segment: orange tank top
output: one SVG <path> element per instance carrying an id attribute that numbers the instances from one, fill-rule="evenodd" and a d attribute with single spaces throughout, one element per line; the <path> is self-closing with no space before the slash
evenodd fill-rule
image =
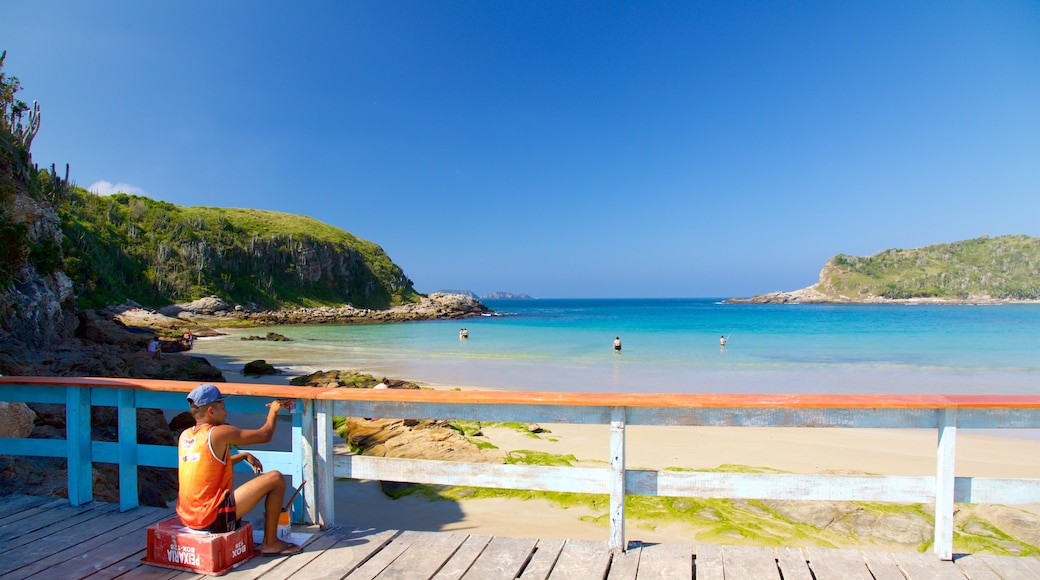
<path id="1" fill-rule="evenodd" d="M 203 529 L 213 523 L 217 515 L 217 510 L 227 494 L 232 491 L 233 469 L 229 459 L 230 446 L 225 452 L 223 458 L 218 458 L 214 453 L 210 443 L 210 433 L 214 426 L 209 424 L 204 424 L 184 430 L 179 438 L 178 451 L 179 492 L 176 511 L 182 521 L 186 526 L 196 529 Z"/>

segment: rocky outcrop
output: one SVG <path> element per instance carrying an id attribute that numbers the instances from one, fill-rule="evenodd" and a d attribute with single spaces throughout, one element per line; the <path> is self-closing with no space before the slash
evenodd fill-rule
<path id="1" fill-rule="evenodd" d="M 318 371 L 312 374 L 295 377 L 289 381 L 291 386 L 304 386 L 328 388 L 378 388 L 401 389 L 421 389 L 419 384 L 404 380 L 384 378 L 378 379 L 371 375 L 353 371 L 346 371 L 335 370 L 331 371 Z"/>
<path id="2" fill-rule="evenodd" d="M 275 375 L 279 374 L 282 372 L 264 359 L 251 361 L 243 366 L 243 375 L 248 376 Z"/>
<path id="3" fill-rule="evenodd" d="M 25 438 L 30 435 L 35 425 L 36 415 L 25 403 L 18 403 L 0 402 L 0 438 Z"/>
<path id="4" fill-rule="evenodd" d="M 416 420 L 367 418 L 347 418 L 341 432 L 352 448 L 358 449 L 361 454 L 384 457 L 439 460 L 481 463 L 502 462 L 503 454 L 498 450 L 482 450 L 469 441 L 446 421 L 438 420 Z"/>
<path id="5" fill-rule="evenodd" d="M 251 305 L 232 305 L 215 296 L 188 303 L 164 307 L 156 313 L 125 312 L 121 315 L 126 323 L 141 326 L 151 326 L 155 320 L 166 324 L 224 324 L 229 321 L 240 320 L 259 325 L 364 323 L 369 322 L 393 322 L 465 318 L 492 314 L 491 310 L 474 298 L 466 295 L 445 293 L 433 293 L 415 302 L 383 309 L 355 308 L 351 304 L 310 308 L 294 308 L 282 310 L 260 310 Z M 133 322 L 128 321 L 129 316 L 135 318 Z"/>

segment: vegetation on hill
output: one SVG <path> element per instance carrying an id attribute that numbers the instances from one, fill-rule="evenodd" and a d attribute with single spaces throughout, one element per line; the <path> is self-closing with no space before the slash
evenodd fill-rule
<path id="1" fill-rule="evenodd" d="M 415 301 L 419 298 L 410 281 L 379 246 L 309 217 L 259 210 L 204 207 L 184 207 L 139 196 L 123 194 L 101 196 L 73 187 L 60 207 L 64 244 L 66 273 L 74 280 L 80 307 L 99 307 L 129 298 L 154 306 L 188 301 L 215 294 L 233 302 L 267 308 L 349 304 L 366 308 L 380 308 Z"/>
<path id="2" fill-rule="evenodd" d="M 38 274 L 46 276 L 61 268 L 61 256 L 59 244 L 41 231 L 30 231 L 29 224 L 39 214 L 48 210 L 54 202 L 64 194 L 68 184 L 68 167 L 64 179 L 58 177 L 53 165 L 50 171 L 40 170 L 32 163 L 30 149 L 39 128 L 41 118 L 39 105 L 35 101 L 31 107 L 16 96 L 21 89 L 19 78 L 7 75 L 2 71 L 6 55 L 5 51 L 0 54 L 0 288 L 8 286 L 15 279 L 15 274 L 28 264 L 32 264 Z M 16 204 L 15 199 L 24 196 L 32 202 Z"/>
<path id="3" fill-rule="evenodd" d="M 987 298 L 1002 300 L 1040 300 L 1040 238 L 1031 238 L 1021 234 L 991 238 L 987 236 L 953 243 L 938 244 L 911 250 L 891 249 L 869 257 L 857 257 L 840 254 L 831 259 L 821 272 L 820 281 L 814 288 L 825 295 L 837 298 L 842 296 L 854 299 L 876 297 L 891 299 L 933 298 L 960 300 Z"/>

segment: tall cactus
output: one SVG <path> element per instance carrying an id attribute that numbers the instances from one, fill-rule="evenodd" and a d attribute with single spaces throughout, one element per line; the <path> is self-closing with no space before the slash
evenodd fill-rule
<path id="1" fill-rule="evenodd" d="M 20 114 L 18 121 L 18 126 L 16 135 L 20 140 L 25 150 L 29 151 L 33 140 L 39 130 L 41 118 L 40 107 L 37 101 L 33 100 L 33 106 L 29 111 L 29 122 L 28 126 L 22 127 Z"/>

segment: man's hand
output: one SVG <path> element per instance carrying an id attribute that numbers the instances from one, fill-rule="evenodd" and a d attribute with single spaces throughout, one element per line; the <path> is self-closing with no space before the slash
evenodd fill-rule
<path id="1" fill-rule="evenodd" d="M 268 407 L 272 409 L 276 413 L 280 411 L 281 409 L 285 409 L 291 412 L 293 408 L 294 404 L 294 399 L 280 399 L 268 404 Z"/>
<path id="2" fill-rule="evenodd" d="M 263 467 L 261 461 L 251 454 L 246 452 L 246 456 L 245 460 L 249 463 L 252 468 L 254 473 L 257 474 L 263 473 Z"/>
<path id="3" fill-rule="evenodd" d="M 263 466 L 259 459 L 250 453 L 246 452 L 242 452 L 231 456 L 231 460 L 232 464 L 236 464 L 242 461 L 246 461 L 251 466 L 254 473 L 259 474 L 263 472 Z"/>

